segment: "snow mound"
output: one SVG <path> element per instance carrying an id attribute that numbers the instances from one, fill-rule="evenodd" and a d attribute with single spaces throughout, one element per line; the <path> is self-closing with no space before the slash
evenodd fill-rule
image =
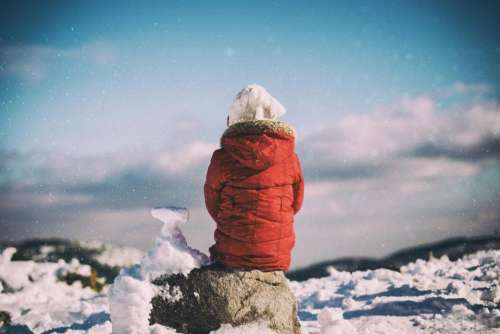
<path id="1" fill-rule="evenodd" d="M 161 231 L 161 235 L 157 238 L 156 243 L 154 248 L 148 252 L 141 262 L 141 271 L 144 278 L 151 280 L 163 274 L 188 273 L 193 269 L 209 263 L 209 258 L 201 252 L 188 246 L 187 242 L 180 228 L 181 225 L 186 223 L 190 217 L 187 209 L 174 207 L 168 208 L 156 208 L 151 211 L 153 217 L 163 222 L 163 227 Z"/>
<path id="2" fill-rule="evenodd" d="M 109 305 L 114 334 L 141 334 L 154 331 L 149 325 L 149 315 L 152 307 L 150 302 L 154 294 L 162 293 L 150 282 L 163 274 L 189 273 L 193 269 L 209 263 L 209 258 L 199 251 L 188 246 L 187 242 L 179 227 L 189 221 L 188 209 L 175 207 L 154 208 L 151 213 L 153 217 L 163 222 L 163 227 L 153 249 L 148 252 L 138 265 L 122 270 L 111 287 L 109 293 Z M 159 327 L 155 326 L 155 332 L 160 333 Z"/>

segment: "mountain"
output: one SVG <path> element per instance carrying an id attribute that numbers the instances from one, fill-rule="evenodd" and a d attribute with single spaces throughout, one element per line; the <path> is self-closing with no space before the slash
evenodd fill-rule
<path id="1" fill-rule="evenodd" d="M 399 271 L 402 266 L 420 259 L 428 260 L 433 257 L 439 257 L 446 255 L 451 260 L 455 260 L 462 257 L 467 254 L 471 254 L 481 250 L 487 250 L 500 249 L 500 235 L 494 236 L 487 236 L 467 238 L 465 237 L 447 239 L 436 242 L 408 248 L 396 252 L 382 258 L 358 257 L 346 257 L 318 263 L 299 269 L 288 272 L 286 275 L 290 280 L 299 281 L 303 281 L 312 278 L 317 278 L 329 276 L 328 268 L 332 267 L 340 271 L 346 271 L 350 272 L 372 270 L 382 268 Z"/>
<path id="2" fill-rule="evenodd" d="M 112 283 L 114 279 L 118 274 L 121 268 L 132 265 L 139 262 L 144 253 L 136 248 L 118 246 L 92 241 L 93 242 L 77 241 L 59 238 L 49 238 L 41 239 L 29 239 L 18 241 L 0 241 L 0 253 L 5 249 L 9 247 L 13 247 L 17 249 L 12 257 L 12 261 L 20 261 L 49 262 L 56 263 L 61 260 L 69 263 L 74 259 L 78 260 L 80 264 L 87 265 L 96 271 L 97 276 L 105 278 L 107 283 Z"/>
<path id="3" fill-rule="evenodd" d="M 298 316 L 304 333 L 338 333 L 361 334 L 374 333 L 397 334 L 401 333 L 414 334 L 432 333 L 437 334 L 500 333 L 500 288 L 497 283 L 500 276 L 500 250 L 477 251 L 451 262 L 447 256 L 416 261 L 400 267 L 399 271 L 384 269 L 351 272 L 341 271 L 329 268 L 329 276 L 300 282 L 290 280 L 289 285 L 298 302 Z M 113 305 L 109 301 L 118 298 L 123 301 L 121 307 L 125 308 L 136 305 L 138 299 L 146 297 L 146 303 L 142 312 L 130 313 L 132 322 L 143 321 L 148 324 L 148 299 L 137 286 L 137 281 L 129 279 L 123 281 L 123 289 L 116 289 L 99 278 L 92 278 L 92 268 L 74 258 L 68 262 L 61 260 L 50 262 L 27 260 L 12 261 L 15 248 L 5 248 L 0 255 L 0 334 L 69 333 L 109 334 L 118 332 L 114 329 L 128 318 L 113 319 Z M 256 323 L 234 328 L 226 324 L 211 334 L 256 334 L 271 333 L 264 324 Z M 132 333 L 155 334 L 175 334 L 176 330 L 156 324 Z M 66 256 L 76 244 L 64 242 L 50 246 L 42 242 L 42 253 L 50 253 L 51 246 Z M 22 243 L 26 252 L 36 244 L 38 242 Z M 88 248 L 76 245 L 77 252 L 87 253 Z M 163 296 L 169 296 L 169 289 L 155 292 Z M 176 297 L 181 302 L 187 297 L 177 293 Z M 101 258 L 98 255 L 89 255 L 87 259 Z"/>
<path id="4" fill-rule="evenodd" d="M 18 250 L 13 256 L 12 261 L 56 262 L 62 259 L 68 262 L 75 258 L 82 264 L 88 265 L 94 269 L 99 277 L 104 277 L 108 283 L 112 282 L 122 267 L 138 263 L 144 253 L 138 249 L 95 242 L 87 242 L 56 238 L 49 238 L 45 239 L 29 239 L 18 241 L 0 241 L 0 252 L 7 247 L 14 247 Z M 492 236 L 473 237 L 469 238 L 463 237 L 447 239 L 436 242 L 403 249 L 381 258 L 361 257 L 345 257 L 322 262 L 288 272 L 286 275 L 289 280 L 302 281 L 312 278 L 328 277 L 328 268 L 333 267 L 337 270 L 350 272 L 372 270 L 383 268 L 393 270 L 399 270 L 402 266 L 420 259 L 426 259 L 447 255 L 452 261 L 469 254 L 482 250 L 500 249 L 500 235 Z"/>

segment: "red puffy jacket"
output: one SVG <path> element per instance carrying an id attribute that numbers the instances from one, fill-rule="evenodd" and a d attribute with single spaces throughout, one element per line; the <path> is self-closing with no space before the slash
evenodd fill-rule
<path id="1" fill-rule="evenodd" d="M 302 205 L 304 193 L 303 175 L 298 157 L 294 151 L 295 131 L 283 121 L 255 120 L 235 123 L 226 129 L 221 138 L 221 148 L 214 152 L 208 169 L 204 186 L 205 204 L 210 214 L 217 224 L 214 235 L 215 243 L 210 249 L 211 259 L 218 261 L 230 268 L 257 269 L 264 271 L 280 270 L 287 271 L 291 260 L 291 251 L 295 243 L 295 235 L 293 227 L 294 214 L 298 212 Z"/>

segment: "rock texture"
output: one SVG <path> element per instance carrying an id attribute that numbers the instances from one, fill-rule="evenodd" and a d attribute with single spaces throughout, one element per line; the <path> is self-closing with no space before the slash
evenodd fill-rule
<path id="1" fill-rule="evenodd" d="M 297 316 L 297 306 L 295 298 L 288 286 L 287 280 L 282 271 L 262 272 L 257 270 L 245 271 L 224 269 L 214 266 L 209 266 L 192 270 L 187 277 L 181 274 L 169 276 L 162 276 L 153 282 L 159 289 L 160 293 L 152 299 L 152 310 L 150 316 L 150 324 L 157 323 L 171 327 L 182 333 L 208 333 L 226 323 L 236 326 L 257 321 L 265 321 L 271 329 L 280 334 L 296 334 L 301 333 L 300 326 Z"/>

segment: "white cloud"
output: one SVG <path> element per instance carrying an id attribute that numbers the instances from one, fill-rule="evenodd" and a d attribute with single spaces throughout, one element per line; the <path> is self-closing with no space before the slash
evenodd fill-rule
<path id="1" fill-rule="evenodd" d="M 349 164 L 382 162 L 415 149 L 426 144 L 438 145 L 446 148 L 467 149 L 479 145 L 489 139 L 500 139 L 500 104 L 493 102 L 482 102 L 456 110 L 442 110 L 437 107 L 438 101 L 428 96 L 422 96 L 414 98 L 405 97 L 393 106 L 385 107 L 363 114 L 354 114 L 346 116 L 329 128 L 325 128 L 314 134 L 310 134 L 300 142 L 305 152 L 314 152 L 315 160 L 327 164 L 336 164 L 345 163 Z"/>
<path id="2" fill-rule="evenodd" d="M 0 48 L 1 69 L 0 74 L 14 75 L 22 79 L 35 82 L 45 79 L 55 67 L 60 66 L 62 61 L 81 62 L 88 62 L 103 66 L 113 63 L 116 59 L 118 54 L 115 48 L 107 43 L 98 41 L 91 43 L 85 44 L 78 47 L 68 48 L 63 48 L 41 45 L 11 45 Z"/>
<path id="3" fill-rule="evenodd" d="M 303 144 L 322 153 L 321 156 L 329 157 L 338 161 L 361 162 L 382 159 L 411 147 L 420 142 L 427 136 L 437 132 L 437 128 L 441 122 L 435 111 L 435 104 L 433 100 L 424 96 L 413 99 L 403 98 L 396 106 L 378 110 L 364 114 L 352 114 L 343 118 L 330 128 L 324 129 L 319 133 L 304 138 Z"/>
<path id="4" fill-rule="evenodd" d="M 404 179 L 411 180 L 425 180 L 432 181 L 447 177 L 461 177 L 472 176 L 478 174 L 480 170 L 480 165 L 474 162 L 469 162 L 459 161 L 443 158 L 429 159 L 431 158 L 404 158 L 395 161 L 388 175 L 389 177 L 395 174 L 403 181 Z"/>
<path id="5" fill-rule="evenodd" d="M 303 137 L 297 144 L 306 179 L 304 206 L 297 218 L 297 263 L 304 264 L 322 256 L 329 258 L 352 254 L 381 254 L 402 246 L 459 235 L 489 233 L 499 221 L 496 205 L 500 189 L 496 177 L 499 167 L 498 151 L 492 151 L 490 146 L 500 142 L 500 106 L 494 101 L 479 100 L 451 108 L 444 107 L 438 95 L 429 94 L 417 97 L 403 97 L 393 105 L 382 107 L 364 114 L 351 114 L 328 127 Z M 155 228 L 152 222 L 144 233 L 143 226 L 150 219 L 147 213 L 150 206 L 170 204 L 191 206 L 197 214 L 189 228 L 194 240 L 205 247 L 214 240 L 209 236 L 214 226 L 203 206 L 202 185 L 212 152 L 218 147 L 217 143 L 200 141 L 195 135 L 172 149 L 120 152 L 110 155 L 79 157 L 53 152 L 0 154 L 0 198 L 2 217 L 12 232 L 26 233 L 15 225 L 20 221 L 28 225 L 37 220 L 44 224 L 26 230 L 49 234 L 65 229 L 64 221 L 77 221 L 70 226 L 71 233 L 110 240 L 121 239 L 116 230 L 126 228 L 136 244 L 144 244 Z M 193 124 L 184 120 L 175 129 L 182 133 L 193 133 Z M 464 85 L 449 89 L 461 94 L 483 90 Z M 87 232 L 85 221 L 92 222 Z M 311 242 L 321 248 L 310 248 Z M 485 170 L 492 175 L 484 177 Z"/>
<path id="6" fill-rule="evenodd" d="M 487 85 L 482 83 L 476 84 L 469 84 L 462 82 L 458 81 L 453 84 L 448 88 L 444 91 L 451 95 L 458 94 L 465 94 L 469 93 L 480 94 L 488 93 L 491 89 L 491 87 Z"/>
<path id="7" fill-rule="evenodd" d="M 54 210 L 78 209 L 88 210 L 94 207 L 114 209 L 145 207 L 168 203 L 182 205 L 200 203 L 201 187 L 203 179 L 213 151 L 217 148 L 217 144 L 198 141 L 194 141 L 171 150 L 145 150 L 139 153 L 119 152 L 109 155 L 79 157 L 57 152 L 44 151 L 21 153 L 0 152 L 0 193 L 1 209 L 13 212 L 28 207 L 33 208 L 50 208 Z"/>
<path id="8" fill-rule="evenodd" d="M 4 198 L 0 204 L 0 209 L 7 210 L 21 210 L 28 206 L 48 209 L 67 206 L 82 206 L 91 203 L 93 199 L 91 195 L 87 194 L 67 194 L 63 192 L 40 192 L 42 193 L 34 192 L 12 191 L 7 198 Z"/>
<path id="9" fill-rule="evenodd" d="M 119 151 L 111 154 L 88 156 L 77 156 L 56 151 L 32 151 L 22 153 L 18 152 L 14 153 L 3 152 L 0 161 L 6 178 L 24 187 L 34 186 L 42 182 L 53 185 L 64 185 L 69 186 L 81 184 L 95 184 L 100 183 L 131 170 L 141 170 L 145 173 L 152 172 L 160 174 L 191 177 L 193 172 L 208 166 L 211 155 L 219 146 L 215 143 L 196 140 L 172 149 L 162 149 L 158 150 L 148 149 L 138 152 L 131 153 L 126 151 Z"/>
<path id="10" fill-rule="evenodd" d="M 200 164 L 205 164 L 207 167 L 210 160 L 211 155 L 218 147 L 218 145 L 214 143 L 210 143 L 199 141 L 195 141 L 172 151 L 167 151 L 159 153 L 155 159 L 154 165 L 161 170 L 171 173 L 182 173 Z"/>
<path id="11" fill-rule="evenodd" d="M 454 236 L 490 233 L 500 222 L 495 205 L 500 199 L 497 194 L 500 188 L 493 175 L 500 174 L 498 150 L 500 146 L 500 105 L 494 100 L 475 99 L 476 95 L 488 90 L 485 86 L 460 84 L 444 90 L 447 94 L 430 94 L 417 97 L 404 96 L 397 103 L 362 114 L 351 114 L 316 132 L 311 132 L 297 143 L 306 178 L 304 207 L 297 219 L 298 238 L 297 261 L 302 264 L 319 253 L 327 254 L 323 259 L 355 254 L 363 255 L 370 254 L 381 255 L 397 248 Z M 441 103 L 442 98 L 450 98 L 451 94 L 470 94 L 472 99 L 453 106 Z M 310 242 L 319 246 L 309 251 Z"/>
<path id="12" fill-rule="evenodd" d="M 496 104 L 478 104 L 468 110 L 463 117 L 455 116 L 454 122 L 447 127 L 450 129 L 449 138 L 452 144 L 466 147 L 470 147 L 479 144 L 486 139 L 491 138 L 500 138 L 500 105 Z"/>

